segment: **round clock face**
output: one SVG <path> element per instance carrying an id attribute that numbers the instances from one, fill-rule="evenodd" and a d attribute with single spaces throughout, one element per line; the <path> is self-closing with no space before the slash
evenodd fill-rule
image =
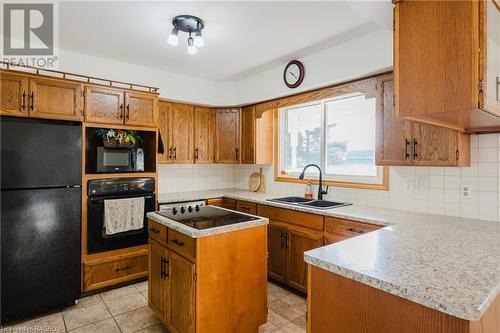
<path id="1" fill-rule="evenodd" d="M 298 61 L 294 60 L 287 64 L 284 71 L 284 80 L 286 85 L 290 88 L 295 88 L 299 86 L 302 82 L 304 77 L 304 66 Z"/>

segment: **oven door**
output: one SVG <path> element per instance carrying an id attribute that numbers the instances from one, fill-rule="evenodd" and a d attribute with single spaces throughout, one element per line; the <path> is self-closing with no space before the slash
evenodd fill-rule
<path id="1" fill-rule="evenodd" d="M 87 206 L 87 251 L 89 254 L 99 252 L 147 244 L 148 240 L 148 233 L 146 213 L 150 212 L 155 210 L 155 194 L 139 195 L 135 195 L 123 195 L 92 197 L 88 197 Z M 109 236 L 105 235 L 104 216 L 104 200 L 128 198 L 133 198 L 136 197 L 145 197 L 144 227 L 142 229 L 119 233 Z"/>
<path id="2" fill-rule="evenodd" d="M 134 149 L 114 148 L 97 147 L 97 160 L 96 171 L 100 173 L 117 172 L 126 172 L 135 171 L 135 153 Z"/>

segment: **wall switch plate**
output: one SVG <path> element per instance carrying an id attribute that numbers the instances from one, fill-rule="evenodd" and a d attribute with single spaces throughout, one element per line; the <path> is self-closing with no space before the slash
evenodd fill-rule
<path id="1" fill-rule="evenodd" d="M 467 184 L 463 184 L 462 186 L 461 184 L 461 197 L 464 199 L 472 199 L 472 188 L 471 186 Z"/>

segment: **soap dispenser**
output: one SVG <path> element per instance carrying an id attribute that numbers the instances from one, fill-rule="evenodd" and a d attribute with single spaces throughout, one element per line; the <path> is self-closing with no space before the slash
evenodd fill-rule
<path id="1" fill-rule="evenodd" d="M 311 181 L 308 181 L 308 182 L 305 188 L 305 193 L 304 197 L 308 199 L 313 199 L 313 191 Z"/>

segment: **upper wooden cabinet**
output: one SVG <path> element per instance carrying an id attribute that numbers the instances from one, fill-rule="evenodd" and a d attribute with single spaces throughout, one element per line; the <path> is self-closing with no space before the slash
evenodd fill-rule
<path id="1" fill-rule="evenodd" d="M 1 71 L 0 74 L 0 86 L 1 90 L 0 101 L 0 111 L 2 115 L 21 116 L 27 116 L 29 105 L 28 106 L 29 92 L 28 88 L 29 86 L 29 80 L 27 76 L 13 74 Z"/>
<path id="2" fill-rule="evenodd" d="M 239 161 L 239 127 L 240 109 L 236 108 L 229 108 L 227 109 L 216 109 L 215 118 L 215 162 L 220 163 L 230 163 L 237 164 Z"/>
<path id="3" fill-rule="evenodd" d="M 214 156 L 214 136 L 215 118 L 213 109 L 205 107 L 196 106 L 194 109 L 194 163 L 212 163 Z"/>
<path id="4" fill-rule="evenodd" d="M 152 127 L 156 127 L 156 119 L 158 95 L 146 93 L 125 91 L 113 88 L 105 88 L 98 86 L 86 86 L 85 91 L 85 120 L 88 122 L 110 124 L 137 126 Z"/>
<path id="5" fill-rule="evenodd" d="M 403 1 L 395 3 L 394 20 L 394 62 L 396 114 L 405 118 L 472 132 L 500 130 L 500 103 L 498 82 L 500 74 L 500 6 L 497 0 L 465 1 Z"/>
<path id="6" fill-rule="evenodd" d="M 82 96 L 83 88 L 82 84 L 74 81 L 17 74 L 2 71 L 0 76 L 1 92 L 1 115 L 26 116 L 38 118 L 43 118 L 63 120 L 82 120 L 83 115 Z"/>
<path id="7" fill-rule="evenodd" d="M 376 165 L 407 165 L 430 166 L 467 166 L 470 162 L 469 135 L 458 130 L 405 120 L 394 115 L 393 100 L 393 83 L 390 74 L 379 78 L 377 85 L 378 93 L 377 97 L 378 101 L 376 115 Z"/>
<path id="8" fill-rule="evenodd" d="M 241 109 L 241 163 L 246 164 L 272 164 L 273 158 L 272 154 L 273 132 L 273 110 L 269 110 L 256 114 L 254 106 L 248 106 Z"/>
<path id="9" fill-rule="evenodd" d="M 193 137 L 193 107 L 192 105 L 159 101 L 159 130 L 161 134 L 165 153 L 158 158 L 161 163 L 174 163 L 185 164 L 192 163 L 194 158 Z"/>

